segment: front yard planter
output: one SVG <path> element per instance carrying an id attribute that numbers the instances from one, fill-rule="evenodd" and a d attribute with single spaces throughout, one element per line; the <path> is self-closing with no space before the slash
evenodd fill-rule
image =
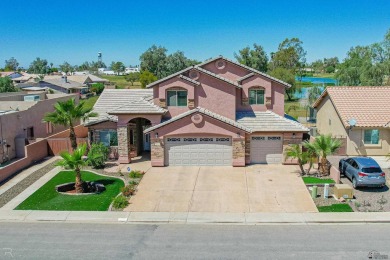
<path id="1" fill-rule="evenodd" d="M 105 191 L 106 189 L 104 185 L 103 184 L 91 181 L 87 181 L 83 183 L 83 188 L 84 192 L 82 193 L 76 193 L 75 186 L 75 182 L 73 182 L 57 185 L 55 188 L 57 192 L 62 194 L 69 195 L 89 195 L 98 194 Z"/>

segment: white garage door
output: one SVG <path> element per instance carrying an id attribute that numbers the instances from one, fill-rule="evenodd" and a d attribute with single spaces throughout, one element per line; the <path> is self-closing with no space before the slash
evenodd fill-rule
<path id="1" fill-rule="evenodd" d="M 281 136 L 252 136 L 250 144 L 251 163 L 263 163 L 272 164 L 281 163 L 283 158 L 283 141 Z"/>
<path id="2" fill-rule="evenodd" d="M 165 164 L 173 166 L 206 165 L 218 166 L 219 165 L 232 165 L 232 147 L 230 138 L 220 137 L 170 137 L 165 139 Z"/>

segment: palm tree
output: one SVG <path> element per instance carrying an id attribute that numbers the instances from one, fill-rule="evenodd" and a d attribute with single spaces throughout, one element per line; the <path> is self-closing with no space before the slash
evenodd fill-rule
<path id="1" fill-rule="evenodd" d="M 77 121 L 81 119 L 84 121 L 89 117 L 96 117 L 98 113 L 91 112 L 93 107 L 87 108 L 83 106 L 83 101 L 76 105 L 75 99 L 73 98 L 63 102 L 59 101 L 54 106 L 55 110 L 54 112 L 48 113 L 44 116 L 44 122 L 49 122 L 55 125 L 62 125 L 69 128 L 70 132 L 69 136 L 71 143 L 73 152 L 77 147 L 77 141 L 75 132 L 74 125 Z"/>
<path id="2" fill-rule="evenodd" d="M 87 163 L 83 158 L 86 152 L 86 144 L 84 144 L 75 149 L 72 154 L 66 151 L 60 153 L 60 157 L 64 158 L 55 165 L 60 166 L 70 169 L 74 170 L 76 174 L 75 185 L 76 194 L 77 193 L 83 193 L 84 189 L 83 188 L 83 183 L 81 175 L 81 168 L 87 164 Z"/>
<path id="3" fill-rule="evenodd" d="M 301 175 L 305 175 L 306 172 L 305 171 L 303 167 L 308 161 L 308 154 L 307 152 L 303 152 L 301 146 L 297 144 L 293 144 L 286 148 L 286 158 L 288 158 L 297 159 L 301 171 Z"/>
<path id="4" fill-rule="evenodd" d="M 311 142 L 306 142 L 304 143 L 304 147 L 316 153 L 316 155 L 321 158 L 320 159 L 321 164 L 320 171 L 323 175 L 328 174 L 328 171 L 326 166 L 328 161 L 327 160 L 327 156 L 334 154 L 341 146 L 342 145 L 341 141 L 338 140 L 331 137 L 331 135 L 320 135 L 316 137 L 314 142 L 310 143 Z"/>

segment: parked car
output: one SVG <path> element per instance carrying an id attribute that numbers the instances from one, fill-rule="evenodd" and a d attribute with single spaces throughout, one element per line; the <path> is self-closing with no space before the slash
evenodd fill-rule
<path id="1" fill-rule="evenodd" d="M 354 188 L 365 186 L 368 187 L 384 187 L 386 183 L 386 179 L 385 174 L 382 170 L 378 163 L 373 159 L 369 157 L 352 157 L 350 158 L 341 159 L 339 163 L 339 167 L 340 173 L 345 175 L 346 177 L 350 179 Z"/>

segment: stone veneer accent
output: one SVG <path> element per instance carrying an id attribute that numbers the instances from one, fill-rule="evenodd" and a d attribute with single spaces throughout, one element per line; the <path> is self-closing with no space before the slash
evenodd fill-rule
<path id="1" fill-rule="evenodd" d="M 194 99 L 188 99 L 188 107 L 190 108 L 194 108 L 195 106 L 195 104 Z"/>
<path id="2" fill-rule="evenodd" d="M 250 134 L 246 134 L 245 139 L 245 162 L 246 164 L 250 164 L 251 160 L 250 153 L 250 146 L 251 136 Z"/>
<path id="3" fill-rule="evenodd" d="M 249 99 L 244 97 L 242 99 L 242 105 L 245 105 L 243 106 L 249 105 Z"/>
<path id="4" fill-rule="evenodd" d="M 164 166 L 164 143 L 163 139 L 155 138 L 151 138 L 151 165 L 154 166 L 160 166 L 160 167 Z"/>
<path id="5" fill-rule="evenodd" d="M 271 97 L 266 97 L 265 104 L 266 106 L 270 106 L 272 104 L 272 100 Z"/>
<path id="6" fill-rule="evenodd" d="M 159 106 L 162 108 L 166 108 L 166 100 L 164 99 L 159 99 Z"/>
<path id="7" fill-rule="evenodd" d="M 243 138 L 233 138 L 233 166 L 245 166 L 245 149 L 245 139 Z"/>
<path id="8" fill-rule="evenodd" d="M 129 163 L 131 160 L 131 156 L 130 149 L 131 151 L 130 145 L 129 134 L 130 136 L 130 131 L 127 125 L 121 126 L 118 125 L 117 129 L 118 141 L 118 151 L 119 157 L 118 162 L 121 163 Z"/>

